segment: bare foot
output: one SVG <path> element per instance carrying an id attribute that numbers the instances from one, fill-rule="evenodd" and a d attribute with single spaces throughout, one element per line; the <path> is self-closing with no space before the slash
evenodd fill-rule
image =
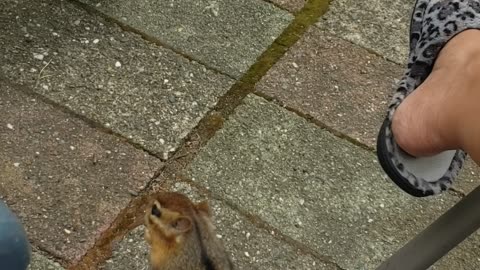
<path id="1" fill-rule="evenodd" d="M 405 151 L 414 156 L 430 156 L 446 150 L 457 149 L 462 149 L 468 152 L 474 152 L 473 158 L 480 162 L 480 105 L 480 54 L 480 30 L 468 30 L 459 34 L 448 42 L 441 51 L 430 75 L 419 87 L 402 102 L 395 113 L 392 123 L 392 130 L 397 144 Z"/>

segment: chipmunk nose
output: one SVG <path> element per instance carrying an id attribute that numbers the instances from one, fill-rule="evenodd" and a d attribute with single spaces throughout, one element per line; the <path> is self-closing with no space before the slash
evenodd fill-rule
<path id="1" fill-rule="evenodd" d="M 161 212 L 155 204 L 154 204 L 151 211 L 151 214 L 159 218 L 161 217 Z"/>

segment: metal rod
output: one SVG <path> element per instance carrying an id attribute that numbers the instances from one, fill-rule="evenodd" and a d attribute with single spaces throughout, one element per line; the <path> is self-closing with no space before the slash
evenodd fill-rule
<path id="1" fill-rule="evenodd" d="M 480 186 L 479 186 L 440 217 L 419 234 L 400 249 L 392 256 L 377 268 L 377 270 L 426 270 L 436 262 L 478 229 L 480 228 Z"/>

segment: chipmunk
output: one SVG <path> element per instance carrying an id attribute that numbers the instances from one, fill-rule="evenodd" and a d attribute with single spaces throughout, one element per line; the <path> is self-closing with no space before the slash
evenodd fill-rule
<path id="1" fill-rule="evenodd" d="M 150 244 L 150 263 L 153 270 L 229 270 L 234 269 L 233 265 L 220 240 L 216 237 L 212 220 L 212 214 L 207 201 L 196 204 L 192 203 L 189 198 L 179 193 L 171 192 L 165 192 L 157 195 L 147 211 L 145 218 L 145 240 Z"/>

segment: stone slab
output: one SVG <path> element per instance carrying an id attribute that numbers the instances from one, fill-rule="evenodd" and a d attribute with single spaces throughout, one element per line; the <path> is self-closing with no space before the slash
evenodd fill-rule
<path id="1" fill-rule="evenodd" d="M 124 238 L 113 246 L 113 253 L 111 258 L 107 260 L 104 264 L 99 267 L 99 269 L 106 270 L 127 270 L 131 269 L 140 270 L 150 270 L 149 261 L 149 248 L 147 244 L 144 239 L 144 226 L 142 225 L 129 232 Z"/>
<path id="2" fill-rule="evenodd" d="M 336 268 L 331 264 L 326 264 L 313 257 L 298 250 L 288 244 L 277 239 L 269 232 L 256 227 L 244 217 L 224 203 L 214 199 L 210 200 L 215 220 L 215 225 L 217 228 L 217 234 L 222 237 L 227 250 L 231 255 L 232 261 L 237 269 L 259 269 L 266 270 L 289 269 L 305 269 L 335 270 Z M 148 270 L 148 255 L 149 249 L 143 238 L 144 230 L 144 226 L 139 226 L 128 234 L 122 241 L 115 245 L 113 255 L 101 268 L 107 270 L 125 269 Z M 191 198 L 195 201 L 206 198 L 198 190 L 183 182 L 178 182 L 173 185 L 171 190 L 182 192 Z"/>
<path id="3" fill-rule="evenodd" d="M 51 260 L 45 256 L 37 252 L 32 252 L 31 262 L 28 269 L 31 270 L 64 270 L 64 268 L 58 263 Z"/>
<path id="4" fill-rule="evenodd" d="M 240 77 L 270 45 L 294 17 L 289 13 L 261 0 L 245 0 L 241 1 L 219 0 L 206 0 L 162 1 L 144 0 L 138 1 L 120 0 L 82 0 L 99 10 L 120 21 L 147 34 L 192 57 L 236 78 Z"/>
<path id="5" fill-rule="evenodd" d="M 415 0 L 374 0 L 368 1 L 346 0 L 335 0 L 330 3 L 329 10 L 325 15 L 321 17 L 316 25 L 330 33 L 372 50 L 381 55 L 401 64 L 406 63 L 408 54 L 408 44 L 410 19 L 414 6 Z"/>
<path id="6" fill-rule="evenodd" d="M 384 119 L 388 103 L 394 91 L 394 86 L 397 79 L 401 78 L 404 70 L 400 66 L 371 53 L 357 45 L 333 36 L 315 27 L 311 27 L 305 34 L 285 55 L 282 59 L 275 64 L 256 86 L 258 92 L 278 100 L 287 106 L 309 116 L 331 128 L 370 147 L 375 147 L 379 128 Z M 469 161 L 454 186 L 468 193 L 479 184 L 478 177 L 480 170 L 473 162 Z"/>
<path id="7" fill-rule="evenodd" d="M 275 64 L 256 86 L 257 91 L 279 100 L 287 106 L 310 116 L 330 127 L 371 146 L 375 145 L 378 129 L 386 113 L 387 104 L 390 100 L 389 96 L 393 93 L 395 80 L 401 77 L 403 70 L 399 65 L 387 61 L 375 55 L 360 47 L 324 32 L 315 27 L 311 27 L 305 34 L 285 55 L 282 59 Z"/>
<path id="8" fill-rule="evenodd" d="M 281 7 L 286 9 L 289 11 L 294 13 L 300 11 L 304 6 L 307 1 L 308 0 L 268 0 L 266 1 L 270 1 Z"/>
<path id="9" fill-rule="evenodd" d="M 213 193 L 245 211 L 261 218 L 285 234 L 315 250 L 320 254 L 331 257 L 343 269 L 373 269 L 389 255 L 455 203 L 457 198 L 448 194 L 432 198 L 419 199 L 410 197 L 388 181 L 372 153 L 339 138 L 298 116 L 260 98 L 251 95 L 244 100 L 245 104 L 239 107 L 214 137 L 198 155 L 185 173 L 197 183 L 205 186 Z M 455 269 L 477 269 L 480 265 L 477 259 L 480 253 L 476 248 L 477 238 L 467 241 L 468 248 L 463 249 L 461 253 L 454 253 L 437 269 L 453 269 L 450 263 L 461 263 L 463 267 Z"/>
<path id="10" fill-rule="evenodd" d="M 21 84 L 27 85 L 48 98 L 69 108 L 77 113 L 96 121 L 164 158 L 176 148 L 179 143 L 228 89 L 233 83 L 232 79 L 216 73 L 169 50 L 147 42 L 136 35 L 123 31 L 118 27 L 86 12 L 67 1 L 41 0 L 23 0 L 19 1 L 0 1 L 0 7 L 2 11 L 0 45 L 0 55 L 1 69 L 11 80 Z"/>
<path id="11" fill-rule="evenodd" d="M 82 121 L 72 117 L 30 96 L 25 95 L 12 87 L 5 81 L 0 80 L 0 136 L 2 143 L 0 150 L 0 196 L 20 218 L 26 229 L 28 236 L 36 246 L 67 262 L 76 261 L 93 245 L 99 234 L 109 227 L 120 211 L 129 203 L 132 195 L 141 191 L 157 169 L 162 166 L 162 162 L 131 146 L 118 137 L 106 134 L 90 127 Z"/>

